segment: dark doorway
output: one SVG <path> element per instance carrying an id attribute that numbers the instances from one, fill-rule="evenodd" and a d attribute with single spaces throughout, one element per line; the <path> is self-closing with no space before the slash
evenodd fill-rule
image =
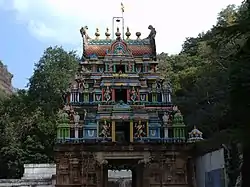
<path id="1" fill-rule="evenodd" d="M 128 122 L 116 122 L 116 141 L 120 143 L 124 143 L 127 144 L 130 142 L 130 123 Z"/>
<path id="2" fill-rule="evenodd" d="M 116 97 L 115 101 L 118 102 L 122 100 L 124 103 L 127 103 L 127 90 L 125 89 L 116 89 L 115 92 L 115 99 Z"/>
<path id="3" fill-rule="evenodd" d="M 117 73 L 125 73 L 125 65 L 117 65 L 116 72 Z"/>

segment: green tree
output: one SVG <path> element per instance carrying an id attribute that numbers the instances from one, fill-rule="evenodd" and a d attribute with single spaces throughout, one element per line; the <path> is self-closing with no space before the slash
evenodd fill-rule
<path id="1" fill-rule="evenodd" d="M 79 59 L 74 51 L 67 52 L 61 47 L 50 47 L 45 50 L 43 55 L 37 64 L 35 64 L 35 70 L 33 76 L 30 78 L 29 89 L 28 93 L 32 100 L 32 106 L 38 106 L 42 108 L 46 115 L 52 115 L 62 106 L 63 102 L 62 97 L 63 93 L 67 88 L 71 79 L 73 78 L 79 63 Z"/>
<path id="2" fill-rule="evenodd" d="M 61 47 L 50 47 L 45 50 L 43 55 L 37 64 L 33 75 L 30 79 L 30 86 L 28 90 L 18 90 L 18 92 L 1 101 L 0 110 L 0 161 L 1 167 L 0 174 L 0 178 L 19 178 L 22 176 L 23 168 L 23 164 L 28 163 L 36 163 L 53 162 L 53 150 L 56 131 L 56 119 L 54 113 L 60 108 L 63 103 L 62 96 L 63 91 L 65 91 L 78 65 L 78 59 L 75 52 L 67 52 Z"/>

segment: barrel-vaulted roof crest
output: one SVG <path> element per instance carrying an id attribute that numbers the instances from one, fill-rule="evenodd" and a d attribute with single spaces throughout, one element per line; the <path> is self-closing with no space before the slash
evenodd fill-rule
<path id="1" fill-rule="evenodd" d="M 131 55 L 138 58 L 142 58 L 143 56 L 147 56 L 152 59 L 156 61 L 156 50 L 155 37 L 156 33 L 155 28 L 154 29 L 151 25 L 147 28 L 151 31 L 148 37 L 144 39 L 140 38 L 141 34 L 140 32 L 136 32 L 135 34 L 137 38 L 135 39 L 130 39 L 130 37 L 131 33 L 130 33 L 128 28 L 127 27 L 127 32 L 124 34 L 128 37 L 124 40 L 121 38 L 121 34 L 118 27 L 115 34 L 116 36 L 116 40 L 110 39 L 110 35 L 108 27 L 105 32 L 106 38 L 107 39 L 101 39 L 99 38 L 100 34 L 99 29 L 97 29 L 95 35 L 96 35 L 93 40 L 87 33 L 88 27 L 86 26 L 81 28 L 80 31 L 81 34 L 83 39 L 83 54 L 82 59 L 84 62 L 87 58 L 88 59 L 94 55 L 97 59 L 99 58 L 103 58 L 107 55 Z"/>

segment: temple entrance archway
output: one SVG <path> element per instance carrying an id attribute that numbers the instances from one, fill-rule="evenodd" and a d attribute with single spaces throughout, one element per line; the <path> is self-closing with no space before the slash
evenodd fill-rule
<path id="1" fill-rule="evenodd" d="M 132 187 L 132 171 L 130 170 L 108 170 L 108 187 Z"/>
<path id="2" fill-rule="evenodd" d="M 137 159 L 109 159 L 107 164 L 104 168 L 104 173 L 108 174 L 105 179 L 104 182 L 103 186 L 106 187 L 136 187 L 141 185 L 143 181 L 142 174 L 141 176 L 137 173 L 142 173 L 142 169 L 140 172 L 140 164 L 138 164 L 139 160 Z"/>

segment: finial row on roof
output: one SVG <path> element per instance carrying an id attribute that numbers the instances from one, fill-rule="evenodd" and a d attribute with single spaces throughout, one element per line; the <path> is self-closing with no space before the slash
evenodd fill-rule
<path id="1" fill-rule="evenodd" d="M 107 40 L 109 40 L 111 35 L 110 31 L 109 33 L 109 28 L 106 28 L 106 30 L 105 35 Z M 127 27 L 127 30 L 125 34 L 126 35 L 126 39 L 129 40 L 131 35 L 131 33 L 129 29 L 129 27 Z M 96 28 L 95 37 L 96 40 L 99 40 L 100 34 L 99 28 Z M 119 28 L 118 26 L 117 29 L 116 34 L 115 32 L 116 37 L 120 37 L 121 35 Z M 135 34 L 137 37 L 137 39 L 140 39 L 141 33 L 142 32 L 136 32 Z"/>

